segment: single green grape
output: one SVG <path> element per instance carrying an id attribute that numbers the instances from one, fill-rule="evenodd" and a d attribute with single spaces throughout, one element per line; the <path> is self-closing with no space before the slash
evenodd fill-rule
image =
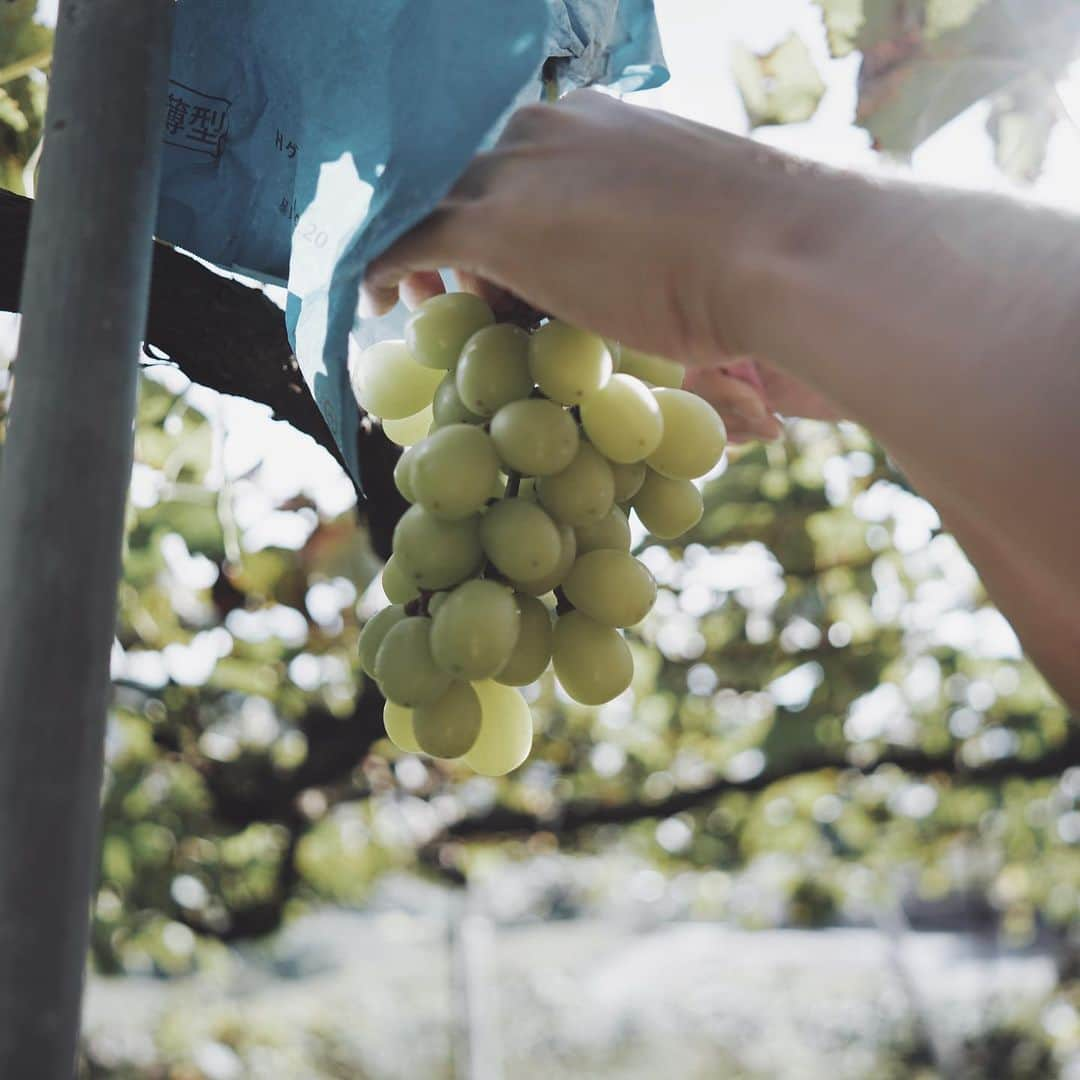
<path id="1" fill-rule="evenodd" d="M 643 460 L 660 445 L 664 430 L 662 414 L 652 391 L 640 380 L 630 375 L 621 372 L 612 377 L 605 386 L 588 395 L 581 406 L 581 421 L 586 434 L 599 451 L 614 462 L 626 464 Z"/>
<path id="2" fill-rule="evenodd" d="M 628 502 L 639 489 L 644 480 L 646 469 L 646 464 L 640 461 L 626 464 L 612 463 L 612 469 L 615 486 L 615 497 L 616 503 L 621 504 Z"/>
<path id="3" fill-rule="evenodd" d="M 560 562 L 561 546 L 559 530 L 546 511 L 531 501 L 516 498 L 502 500 L 488 508 L 481 521 L 480 534 L 484 552 L 501 574 L 513 580 L 539 578 L 552 572 Z"/>
<path id="4" fill-rule="evenodd" d="M 623 693 L 631 684 L 634 670 L 633 659 L 629 647 L 618 630 L 600 624 L 577 610 L 557 617 L 553 640 L 553 664 L 556 676 L 566 692 L 581 704 L 593 706 L 604 704 Z"/>
<path id="5" fill-rule="evenodd" d="M 403 604 L 395 603 L 390 606 L 383 608 L 367 621 L 361 631 L 359 639 L 359 656 L 362 669 L 370 678 L 376 678 L 376 658 L 378 649 L 389 630 L 407 616 Z"/>
<path id="6" fill-rule="evenodd" d="M 664 419 L 663 436 L 657 447 L 647 458 L 648 466 L 670 478 L 690 480 L 704 475 L 718 464 L 726 445 L 726 431 L 723 421 L 714 408 L 698 395 L 679 389 L 660 388 L 652 392 Z"/>
<path id="7" fill-rule="evenodd" d="M 403 340 L 387 340 L 372 345 L 360 351 L 352 352 L 349 359 L 350 378 L 354 395 L 362 408 L 383 420 L 399 420 L 413 416 L 430 404 L 441 374 L 417 363 Z"/>
<path id="8" fill-rule="evenodd" d="M 483 417 L 491 417 L 504 405 L 529 396 L 533 389 L 533 383 L 528 366 L 528 335 L 518 327 L 508 322 L 487 327 L 474 334 L 465 345 L 455 372 L 456 387 L 462 403 L 472 412 Z"/>
<path id="9" fill-rule="evenodd" d="M 491 422 L 491 434 L 500 458 L 508 470 L 516 471 L 524 476 L 538 476 L 558 473 L 567 467 L 576 455 L 580 442 L 578 427 L 572 415 L 555 403 L 541 398 L 514 401 L 498 411 Z"/>
<path id="10" fill-rule="evenodd" d="M 520 766 L 527 758 L 531 749 L 533 733 L 532 718 L 528 705 L 518 691 L 490 680 L 483 680 L 473 684 L 481 704 L 481 723 L 479 735 L 472 747 L 464 756 L 464 762 L 478 774 L 493 777 L 505 775 Z"/>
<path id="11" fill-rule="evenodd" d="M 631 532 L 627 516 L 624 511 L 617 506 L 613 506 L 606 516 L 598 522 L 575 528 L 578 556 L 595 550 L 606 549 L 629 551 L 631 543 Z"/>
<path id="12" fill-rule="evenodd" d="M 563 590 L 568 600 L 579 611 L 600 623 L 615 627 L 630 627 L 641 621 L 651 611 L 656 599 L 656 583 L 648 569 L 628 552 L 609 549 L 599 549 L 579 556 L 564 582 Z"/>
<path id="13" fill-rule="evenodd" d="M 420 616 L 407 616 L 399 621 L 385 634 L 376 654 L 375 676 L 385 697 L 397 704 L 411 708 L 433 702 L 445 692 L 452 678 L 435 663 L 430 644 L 431 619 Z"/>
<path id="14" fill-rule="evenodd" d="M 472 576 L 482 565 L 483 551 L 480 541 L 480 518 L 474 516 L 455 521 L 444 521 L 417 505 L 407 510 L 398 523 L 393 533 L 393 549 L 402 559 L 403 569 L 408 570 L 419 587 L 426 590 L 444 589 Z"/>
<path id="15" fill-rule="evenodd" d="M 455 677 L 472 680 L 490 677 L 503 668 L 512 656 L 520 628 L 518 607 L 511 589 L 494 581 L 476 579 L 464 583 L 456 588 L 441 605 L 433 621 L 432 634 L 432 653 L 439 666 Z"/>
<path id="16" fill-rule="evenodd" d="M 570 526 L 560 525 L 558 531 L 560 546 L 559 558 L 555 566 L 547 575 L 530 578 L 514 578 L 514 585 L 519 592 L 538 597 L 550 592 L 561 585 L 575 561 L 577 548 L 575 532 Z"/>
<path id="17" fill-rule="evenodd" d="M 498 478 L 499 460 L 490 436 L 482 429 L 466 424 L 451 424 L 429 436 L 416 447 L 410 471 L 410 479 L 416 503 L 435 516 L 452 521 L 462 519 L 479 512 L 485 505 Z"/>
<path id="18" fill-rule="evenodd" d="M 391 742 L 399 749 L 408 753 L 418 753 L 422 751 L 416 739 L 413 727 L 413 710 L 398 705 L 390 701 L 386 701 L 383 712 L 384 726 L 387 735 Z"/>
<path id="19" fill-rule="evenodd" d="M 484 423 L 484 417 L 472 412 L 464 405 L 457 390 L 456 379 L 454 373 L 448 373 L 436 389 L 433 401 L 433 415 L 435 423 L 441 427 L 457 423 L 480 424 Z"/>
<path id="20" fill-rule="evenodd" d="M 603 519 L 614 504 L 614 477 L 608 461 L 589 443 L 581 442 L 576 456 L 567 468 L 557 474 L 540 477 L 535 485 L 540 504 L 559 522 L 576 527 L 595 523 Z"/>
<path id="21" fill-rule="evenodd" d="M 420 305 L 408 318 L 405 325 L 405 341 L 419 363 L 432 369 L 453 370 L 466 341 L 476 332 L 494 322 L 494 316 L 489 306 L 479 297 L 469 293 L 459 292 L 438 295 L 430 298 Z"/>
<path id="22" fill-rule="evenodd" d="M 432 406 L 428 404 L 418 412 L 406 418 L 397 420 L 383 419 L 382 425 L 384 432 L 389 440 L 399 446 L 407 448 L 417 444 L 427 436 L 433 423 L 433 415 Z"/>
<path id="23" fill-rule="evenodd" d="M 405 604 L 419 595 L 419 591 L 410 574 L 403 565 L 403 561 L 399 555 L 392 554 L 383 567 L 381 581 L 384 593 L 392 604 Z"/>
<path id="24" fill-rule="evenodd" d="M 423 752 L 437 758 L 450 759 L 461 757 L 473 747 L 481 730 L 482 711 L 479 697 L 476 691 L 468 682 L 453 681 L 441 696 L 430 703 L 418 706 L 413 712 L 413 729 L 416 741 Z"/>
<path id="25" fill-rule="evenodd" d="M 415 445 L 405 448 L 395 464 L 393 475 L 395 485 L 403 497 L 410 503 L 415 502 L 415 497 L 412 486 L 411 477 L 411 466 L 415 450 Z"/>
<path id="26" fill-rule="evenodd" d="M 633 507 L 645 528 L 658 539 L 671 540 L 681 536 L 695 526 L 703 517 L 703 501 L 701 493 L 691 481 L 683 479 L 671 479 L 656 472 L 650 468 L 641 487 L 632 500 Z"/>
<path id="27" fill-rule="evenodd" d="M 612 361 L 606 343 L 599 336 L 553 319 L 532 334 L 529 343 L 529 368 L 532 379 L 548 398 L 566 405 L 579 405 L 588 394 L 604 386 L 612 375 Z"/>
<path id="28" fill-rule="evenodd" d="M 685 368 L 683 364 L 657 355 L 645 353 L 618 343 L 612 350 L 613 357 L 618 356 L 619 370 L 653 386 L 673 388 L 682 388 L 685 377 Z"/>
<path id="29" fill-rule="evenodd" d="M 518 592 L 515 597 L 519 613 L 519 630 L 513 650 L 507 662 L 500 668 L 495 676 L 497 682 L 511 686 L 527 685 L 539 679 L 550 663 L 552 650 L 552 621 L 550 611 L 538 598 Z"/>

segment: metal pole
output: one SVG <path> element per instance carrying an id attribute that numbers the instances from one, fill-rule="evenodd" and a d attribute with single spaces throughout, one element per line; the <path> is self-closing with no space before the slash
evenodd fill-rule
<path id="1" fill-rule="evenodd" d="M 90 898 L 97 870 L 104 727 L 126 488 L 129 479 L 139 343 L 145 326 L 174 0 L 62 0 L 59 17 L 41 182 L 31 226 L 11 423 L 0 469 L 0 1077 L 69 1080 L 75 1069 Z"/>
<path id="2" fill-rule="evenodd" d="M 451 1013 L 452 1073 L 454 1080 L 502 1080 L 503 1074 L 496 995 L 496 936 L 493 921 L 477 904 L 472 886 L 466 883 L 464 896 L 454 896 L 450 912 L 451 977 L 452 1009 Z"/>

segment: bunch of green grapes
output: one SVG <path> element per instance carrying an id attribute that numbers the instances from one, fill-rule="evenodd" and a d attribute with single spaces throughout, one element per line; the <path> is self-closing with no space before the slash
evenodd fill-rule
<path id="1" fill-rule="evenodd" d="M 627 690 L 633 678 L 633 658 L 621 631 L 643 620 L 655 601 L 656 585 L 648 569 L 631 554 L 630 510 L 656 538 L 674 539 L 698 523 L 703 512 L 701 493 L 692 482 L 718 464 L 727 440 L 722 420 L 704 400 L 682 389 L 683 366 L 618 345 L 562 322 L 548 321 L 532 332 L 495 320 L 491 309 L 474 294 L 456 293 L 431 298 L 410 316 L 404 340 L 381 342 L 354 356 L 349 367 L 358 403 L 381 421 L 388 437 L 405 448 L 394 471 L 396 486 L 412 505 L 397 524 L 382 584 L 391 604 L 366 623 L 360 642 L 361 664 L 387 697 L 384 719 L 388 736 L 401 749 L 447 759 L 461 758 L 479 774 L 502 775 L 519 766 L 529 754 L 532 736 L 531 714 L 518 688 L 536 681 L 551 664 L 566 693 L 585 705 L 601 705 Z"/>

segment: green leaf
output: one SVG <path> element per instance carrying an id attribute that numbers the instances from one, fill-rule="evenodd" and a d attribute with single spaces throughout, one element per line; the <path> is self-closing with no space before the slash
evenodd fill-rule
<path id="1" fill-rule="evenodd" d="M 219 660 L 208 682 L 209 687 L 263 697 L 273 697 L 278 689 L 279 677 L 273 666 L 259 661 L 254 661 L 231 656 Z"/>
<path id="2" fill-rule="evenodd" d="M 16 134 L 21 134 L 29 130 L 29 121 L 15 99 L 0 85 L 0 124 L 9 128 Z"/>
<path id="3" fill-rule="evenodd" d="M 927 0 L 925 33 L 927 38 L 933 38 L 953 30 L 961 29 L 969 23 L 979 8 L 985 4 L 987 0 Z"/>
<path id="4" fill-rule="evenodd" d="M 35 0 L 7 0 L 0 8 L 0 68 L 48 48 L 52 41 L 52 30 L 34 21 L 36 6 Z"/>
<path id="5" fill-rule="evenodd" d="M 812 117 L 825 91 L 825 85 L 805 43 L 798 35 L 792 34 L 771 52 L 758 56 L 742 46 L 735 46 L 732 63 L 734 77 L 752 126 L 803 122 Z"/>
<path id="6" fill-rule="evenodd" d="M 856 47 L 856 42 L 865 20 L 863 0 L 815 0 L 816 5 L 821 8 L 831 54 L 837 58 L 848 56 Z"/>
<path id="7" fill-rule="evenodd" d="M 1059 101 L 1053 86 L 1046 86 L 1041 78 L 1031 79 L 1026 85 L 995 96 L 987 123 L 987 129 L 994 143 L 996 163 L 1003 173 L 1015 182 L 1024 184 L 1034 182 L 1041 173 L 1046 155 L 1050 136 L 1059 118 Z"/>
<path id="8" fill-rule="evenodd" d="M 44 117 L 45 85 L 40 76 L 31 78 L 30 73 L 47 63 L 51 55 L 53 32 L 34 21 L 36 6 L 35 0 L 7 0 L 0 3 L 0 185 L 20 193 L 23 189 L 24 171 L 40 140 Z"/>
<path id="9" fill-rule="evenodd" d="M 879 149 L 903 156 L 911 153 L 917 146 L 973 104 L 994 93 L 1040 76 L 1045 87 L 1051 85 L 1073 56 L 1080 38 L 1080 6 L 1068 0 L 1034 0 L 1025 6 L 1023 22 L 1018 22 L 1015 7 L 1004 0 L 928 0 L 914 9 L 895 0 L 877 0 L 866 8 L 867 19 L 856 43 L 863 51 L 856 121 L 870 133 Z"/>
<path id="10" fill-rule="evenodd" d="M 163 502 L 140 512 L 139 519 L 140 527 L 147 530 L 158 528 L 179 533 L 187 542 L 189 550 L 194 554 L 203 554 L 216 561 L 224 556 L 224 543 L 221 525 L 217 511 L 217 499 L 209 489 L 197 502 L 194 497 Z"/>
<path id="11" fill-rule="evenodd" d="M 29 54 L 5 66 L 0 68 L 0 87 L 28 75 L 35 70 L 47 68 L 52 62 L 52 48 L 51 45 L 37 52 Z"/>

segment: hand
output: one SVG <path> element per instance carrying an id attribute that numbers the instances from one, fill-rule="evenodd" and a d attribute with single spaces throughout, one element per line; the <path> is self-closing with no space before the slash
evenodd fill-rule
<path id="1" fill-rule="evenodd" d="M 556 106 L 536 105 L 516 113 L 495 151 L 479 156 L 437 212 L 372 265 L 364 291 L 367 308 L 385 312 L 400 296 L 410 308 L 445 289 L 437 267 L 454 265 L 461 286 L 484 297 L 503 319 L 524 307 L 539 308 L 644 349 L 679 359 L 689 365 L 688 386 L 708 399 L 722 414 L 733 442 L 776 438 L 782 430 L 773 412 L 834 418 L 836 411 L 802 383 L 761 362 L 730 359 L 717 328 L 726 321 L 707 297 L 718 265 L 734 262 L 736 228 L 717 259 L 714 244 L 701 242 L 705 225 L 748 218 L 750 208 L 763 206 L 774 170 L 759 167 L 776 161 L 755 144 L 659 113 L 625 105 L 594 92 L 577 92 Z M 781 175 L 790 176 L 793 166 L 787 161 Z"/>
<path id="2" fill-rule="evenodd" d="M 413 272 L 428 276 L 441 267 L 454 267 L 492 283 L 536 308 L 642 349 L 691 363 L 710 363 L 729 350 L 752 275 L 735 274 L 735 267 L 759 246 L 749 222 L 776 221 L 784 199 L 768 193 L 771 179 L 785 191 L 791 163 L 759 145 L 652 110 L 627 105 L 592 91 L 579 91 L 555 105 L 532 105 L 516 112 L 496 148 L 477 157 L 439 209 L 370 266 L 365 289 L 367 307 L 381 313 L 397 302 L 399 283 Z"/>
<path id="3" fill-rule="evenodd" d="M 754 439 L 770 439 L 778 437 L 783 430 L 775 414 L 791 418 L 814 419 L 833 422 L 843 418 L 843 414 L 827 399 L 805 383 L 765 361 L 745 357 L 726 362 L 688 368 L 685 386 L 712 403 L 725 421 L 730 441 L 739 443 Z"/>

